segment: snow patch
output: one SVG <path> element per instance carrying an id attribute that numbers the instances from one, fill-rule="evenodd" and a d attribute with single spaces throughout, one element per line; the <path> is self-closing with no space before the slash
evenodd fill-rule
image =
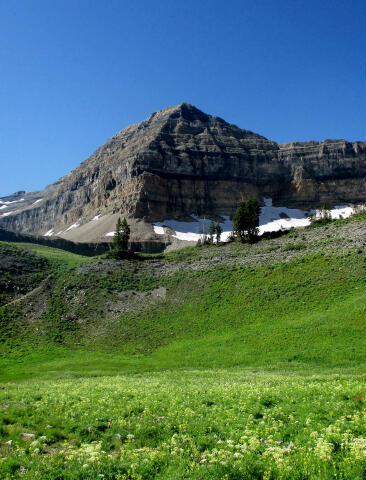
<path id="1" fill-rule="evenodd" d="M 319 216 L 319 211 L 313 210 L 306 211 L 284 207 L 273 207 L 271 198 L 263 198 L 265 204 L 261 209 L 261 213 L 259 219 L 259 234 L 261 235 L 265 232 L 277 231 L 281 229 L 289 229 L 293 228 L 304 227 L 310 224 L 309 214 Z M 171 219 L 164 220 L 163 222 L 154 222 L 153 227 L 156 234 L 164 234 L 164 227 L 168 227 L 176 232 L 172 236 L 180 240 L 193 241 L 198 241 L 204 232 L 208 236 L 211 219 L 201 218 L 193 214 L 191 214 L 192 221 L 179 221 Z M 332 218 L 335 219 L 342 217 L 347 218 L 354 212 L 354 208 L 346 206 L 335 206 L 330 211 Z M 221 216 L 224 220 L 219 223 L 222 228 L 221 240 L 226 242 L 232 233 L 233 227 L 232 222 L 228 216 Z"/>
<path id="2" fill-rule="evenodd" d="M 115 231 L 114 233 L 114 231 L 110 232 L 109 232 L 104 235 L 108 237 L 114 236 Z"/>
<path id="3" fill-rule="evenodd" d="M 97 215 L 91 220 L 93 221 L 98 220 L 101 216 L 101 214 Z"/>
<path id="4" fill-rule="evenodd" d="M 3 217 L 14 214 L 20 211 L 18 210 L 13 210 L 15 211 L 6 212 L 0 215 L 1 216 Z"/>
<path id="5" fill-rule="evenodd" d="M 155 233 L 160 234 L 165 234 L 164 227 L 168 227 L 176 232 L 172 236 L 180 240 L 191 241 L 197 241 L 202 235 L 204 233 L 208 234 L 211 220 L 206 218 L 201 218 L 196 215 L 192 214 L 192 221 L 179 221 L 171 219 L 165 220 L 162 222 L 155 222 L 153 225 Z M 224 222 L 219 222 L 223 230 L 221 238 L 224 242 L 228 238 L 232 230 L 232 223 L 228 216 L 224 216 Z"/>
<path id="6" fill-rule="evenodd" d="M 154 232 L 159 235 L 161 235 L 165 234 L 165 232 L 164 227 L 160 226 L 158 226 L 154 225 L 153 228 L 154 228 Z"/>
<path id="7" fill-rule="evenodd" d="M 52 227 L 50 230 L 46 232 L 43 236 L 47 237 L 48 236 L 52 236 L 54 234 L 53 229 Z"/>
<path id="8" fill-rule="evenodd" d="M 7 205 L 1 205 L 0 208 L 1 209 L 7 208 Z"/>
<path id="9" fill-rule="evenodd" d="M 336 206 L 330 211 L 332 219 L 339 219 L 340 217 L 344 218 L 348 218 L 349 217 L 353 214 L 355 210 L 353 207 L 343 206 Z"/>
<path id="10" fill-rule="evenodd" d="M 289 229 L 293 227 L 303 227 L 310 224 L 309 213 L 315 213 L 315 211 L 305 211 L 298 209 L 293 209 L 285 207 L 273 207 L 271 198 L 263 198 L 265 205 L 261 208 L 261 212 L 259 220 L 259 235 L 263 234 L 264 232 L 277 231 L 281 229 Z"/>
<path id="11" fill-rule="evenodd" d="M 39 199 L 38 199 L 30 206 L 32 206 L 42 201 L 44 199 L 41 198 Z"/>
<path id="12" fill-rule="evenodd" d="M 24 198 L 20 198 L 22 199 L 11 201 L 4 201 L 0 200 L 1 205 L 2 204 L 6 204 L 6 205 L 14 203 L 17 203 L 25 200 Z"/>
<path id="13" fill-rule="evenodd" d="M 74 223 L 74 224 L 67 228 L 64 232 L 65 233 L 74 228 L 76 228 L 80 226 L 80 224 L 76 223 Z"/>

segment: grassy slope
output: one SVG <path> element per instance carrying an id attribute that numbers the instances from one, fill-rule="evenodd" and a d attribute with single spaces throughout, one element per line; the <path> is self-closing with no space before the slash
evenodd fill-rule
<path id="1" fill-rule="evenodd" d="M 360 370 L 364 359 L 362 342 L 365 334 L 365 295 L 363 290 L 364 258 L 361 251 L 350 248 L 346 255 L 307 255 L 291 262 L 257 267 L 239 266 L 223 266 L 202 272 L 178 271 L 173 275 L 153 277 L 139 270 L 139 262 L 122 263 L 124 269 L 103 275 L 76 273 L 75 267 L 92 260 L 48 247 L 31 245 L 34 252 L 47 258 L 51 264 L 52 282 L 49 286 L 49 310 L 39 325 L 47 334 L 41 337 L 34 328 L 34 322 L 30 325 L 22 320 L 7 321 L 13 330 L 7 332 L 8 341 L 2 347 L 3 354 L 0 363 L 0 375 L 3 380 L 19 378 L 30 375 L 53 375 L 114 374 L 125 371 L 140 371 L 176 368 L 247 368 L 281 370 L 301 370 L 332 368 Z M 167 298 L 162 302 L 154 302 L 145 310 L 127 313 L 116 318 L 105 320 L 101 305 L 120 290 L 148 291 L 158 286 L 167 287 Z M 88 318 L 81 328 L 76 319 L 72 317 L 65 292 L 75 292 L 85 289 L 85 302 L 77 306 L 78 315 Z M 191 255 L 199 255 L 199 250 L 189 249 L 167 255 L 167 261 L 174 262 Z"/>
<path id="2" fill-rule="evenodd" d="M 76 267 L 82 264 L 92 260 L 90 257 L 79 255 L 63 250 L 46 246 L 36 244 L 28 243 L 17 243 L 12 245 L 28 251 L 45 258 L 52 264 L 57 265 L 67 265 L 72 267 Z"/>

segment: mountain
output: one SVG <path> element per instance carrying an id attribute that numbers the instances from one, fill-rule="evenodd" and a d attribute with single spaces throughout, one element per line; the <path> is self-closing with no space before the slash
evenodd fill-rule
<path id="1" fill-rule="evenodd" d="M 274 205 L 310 209 L 325 203 L 332 205 L 362 203 L 366 195 L 364 162 L 366 153 L 366 142 L 348 142 L 344 140 L 326 140 L 322 142 L 294 142 L 280 145 L 257 134 L 228 123 L 221 118 L 208 115 L 188 103 L 183 103 L 154 113 L 141 123 L 129 126 L 111 138 L 77 168 L 42 191 L 29 193 L 22 192 L 0 199 L 0 226 L 10 230 L 35 234 L 54 235 L 77 241 L 107 241 L 119 215 L 126 216 L 132 224 L 133 241 L 150 242 L 169 242 L 173 239 L 167 230 L 163 237 L 156 234 L 151 223 L 170 219 L 194 221 L 191 214 L 216 218 L 231 215 L 240 200 L 250 195 L 260 199 L 271 198 Z"/>

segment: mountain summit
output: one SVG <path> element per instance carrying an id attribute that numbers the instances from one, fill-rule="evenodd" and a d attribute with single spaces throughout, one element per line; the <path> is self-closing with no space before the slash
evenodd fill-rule
<path id="1" fill-rule="evenodd" d="M 364 163 L 366 148 L 365 142 L 348 142 L 344 140 L 326 140 L 322 142 L 296 142 L 280 145 L 262 136 L 228 123 L 221 118 L 209 115 L 186 102 L 156 112 L 140 123 L 127 127 L 112 137 L 74 170 L 42 191 L 0 199 L 0 225 L 14 231 L 43 234 L 51 231 L 62 236 L 79 226 L 90 224 L 77 232 L 89 232 L 77 240 L 101 241 L 105 235 L 93 219 L 111 219 L 108 229 L 113 230 L 113 220 L 120 214 L 143 225 L 168 219 L 183 219 L 193 215 L 213 217 L 232 214 L 239 201 L 249 196 L 272 199 L 274 204 L 289 207 L 313 208 L 325 203 L 330 205 L 363 202 L 365 197 L 365 180 Z M 151 239 L 152 227 L 139 229 L 139 239 Z"/>

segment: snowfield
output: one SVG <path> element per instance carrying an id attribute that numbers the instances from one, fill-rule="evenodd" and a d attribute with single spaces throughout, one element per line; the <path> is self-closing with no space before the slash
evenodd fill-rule
<path id="1" fill-rule="evenodd" d="M 21 202 L 25 200 L 24 198 L 20 198 L 22 199 L 11 201 L 4 201 L 0 200 L 0 204 L 2 204 L 9 205 L 9 204 Z"/>
<path id="2" fill-rule="evenodd" d="M 76 223 L 73 224 L 67 228 L 64 232 L 65 233 L 74 228 L 76 228 L 80 226 L 80 224 Z"/>
<path id="3" fill-rule="evenodd" d="M 153 228 L 154 228 L 154 232 L 157 234 L 162 235 L 160 234 L 165 234 L 165 232 L 164 227 L 160 226 L 158 226 L 154 225 Z"/>
<path id="4" fill-rule="evenodd" d="M 3 217 L 11 215 L 16 213 L 20 211 L 19 210 L 15 210 L 13 211 L 7 212 L 0 215 L 1 216 Z"/>
<path id="5" fill-rule="evenodd" d="M 273 207 L 271 198 L 264 198 L 265 205 L 261 208 L 261 212 L 259 220 L 259 233 L 261 236 L 264 232 L 277 231 L 281 229 L 289 229 L 293 227 L 304 227 L 310 224 L 309 214 L 318 214 L 315 210 L 304 211 L 299 209 L 293 209 L 285 207 Z M 155 222 L 153 225 L 155 234 L 161 235 L 165 233 L 164 227 L 168 227 L 175 231 L 174 237 L 180 240 L 193 241 L 198 241 L 204 233 L 209 234 L 210 219 L 202 218 L 192 214 L 192 221 L 180 221 L 169 219 L 162 222 Z M 354 211 L 353 207 L 343 206 L 335 206 L 330 211 L 333 219 L 349 217 Z M 222 228 L 221 240 L 226 242 L 232 232 L 233 227 L 232 222 L 228 216 L 222 216 L 223 220 L 220 224 Z"/>

